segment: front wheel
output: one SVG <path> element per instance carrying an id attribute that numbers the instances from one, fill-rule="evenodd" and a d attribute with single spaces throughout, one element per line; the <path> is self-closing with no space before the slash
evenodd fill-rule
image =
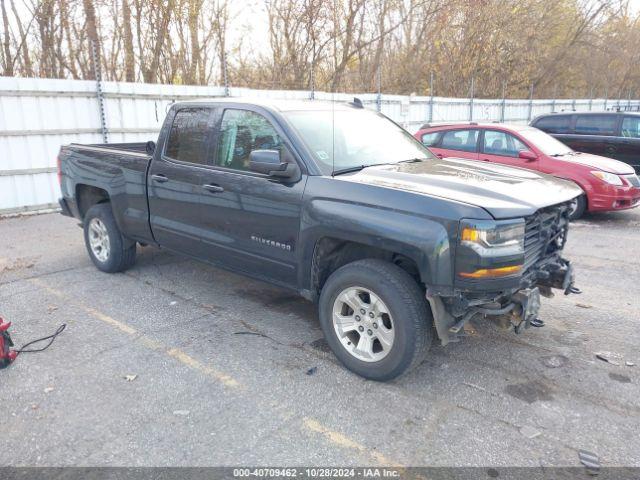
<path id="1" fill-rule="evenodd" d="M 320 322 L 326 339 L 333 352 L 348 369 L 366 378 L 379 381 L 390 380 L 409 371 L 423 360 L 432 340 L 432 318 L 421 289 L 412 277 L 396 265 L 376 259 L 366 259 L 347 264 L 335 271 L 326 282 L 322 290 L 319 304 Z"/>
<path id="2" fill-rule="evenodd" d="M 84 219 L 84 238 L 88 253 L 95 266 L 102 271 L 112 273 L 124 271 L 134 264 L 136 255 L 136 243 L 125 239 L 117 225 L 109 202 L 95 205 L 89 209 Z"/>
<path id="3" fill-rule="evenodd" d="M 587 195 L 583 194 L 573 200 L 570 206 L 569 218 L 571 221 L 579 219 L 583 215 L 585 211 L 587 206 L 587 201 L 586 196 Z"/>

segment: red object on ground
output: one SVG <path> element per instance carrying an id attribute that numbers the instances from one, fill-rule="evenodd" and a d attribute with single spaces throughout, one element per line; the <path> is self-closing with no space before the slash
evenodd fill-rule
<path id="1" fill-rule="evenodd" d="M 607 211 L 628 209 L 640 205 L 640 182 L 632 167 L 625 163 L 608 158 L 574 151 L 549 135 L 533 127 L 492 123 L 472 123 L 465 123 L 424 125 L 414 136 L 439 157 L 452 157 L 491 162 L 538 171 L 571 181 L 581 187 L 585 194 L 587 211 Z"/>
<path id="2" fill-rule="evenodd" d="M 4 368 L 8 366 L 14 361 L 18 353 L 9 349 L 14 345 L 8 332 L 9 327 L 11 326 L 11 322 L 6 321 L 0 317 L 0 369 Z"/>

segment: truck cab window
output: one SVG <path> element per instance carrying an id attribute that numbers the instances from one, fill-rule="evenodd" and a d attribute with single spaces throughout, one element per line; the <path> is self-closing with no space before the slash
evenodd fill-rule
<path id="1" fill-rule="evenodd" d="M 211 115 L 210 109 L 202 108 L 185 108 L 179 110 L 176 114 L 173 121 L 167 142 L 165 152 L 165 156 L 175 160 L 196 164 L 206 164 L 207 156 L 207 139 L 212 130 Z"/>
<path id="2" fill-rule="evenodd" d="M 224 111 L 221 125 L 216 164 L 222 167 L 245 171 L 249 171 L 249 156 L 251 151 L 265 149 L 282 151 L 282 141 L 271 123 L 263 116 L 254 112 L 246 110 L 229 109 Z"/>

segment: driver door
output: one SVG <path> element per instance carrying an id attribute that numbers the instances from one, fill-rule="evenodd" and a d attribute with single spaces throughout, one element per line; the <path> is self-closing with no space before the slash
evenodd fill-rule
<path id="1" fill-rule="evenodd" d="M 252 150 L 266 149 L 280 151 L 281 157 L 296 162 L 283 135 L 266 116 L 250 109 L 228 108 L 221 112 L 214 156 L 214 165 L 204 171 L 202 180 L 204 189 L 201 211 L 204 234 L 203 238 L 205 254 L 209 260 L 255 276 L 268 278 L 288 286 L 296 285 L 296 254 L 300 223 L 302 196 L 307 176 L 304 169 L 299 179 L 279 179 L 251 171 L 249 167 L 249 156 Z"/>

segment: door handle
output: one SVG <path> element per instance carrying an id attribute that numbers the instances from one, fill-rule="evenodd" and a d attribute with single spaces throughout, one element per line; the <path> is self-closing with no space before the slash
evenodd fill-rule
<path id="1" fill-rule="evenodd" d="M 169 179 L 165 175 L 161 174 L 154 174 L 152 175 L 151 176 L 152 180 L 159 183 L 163 183 L 168 181 Z"/>
<path id="2" fill-rule="evenodd" d="M 202 186 L 204 189 L 212 193 L 216 193 L 223 192 L 224 190 L 224 188 L 218 185 L 212 184 L 206 184 Z"/>

